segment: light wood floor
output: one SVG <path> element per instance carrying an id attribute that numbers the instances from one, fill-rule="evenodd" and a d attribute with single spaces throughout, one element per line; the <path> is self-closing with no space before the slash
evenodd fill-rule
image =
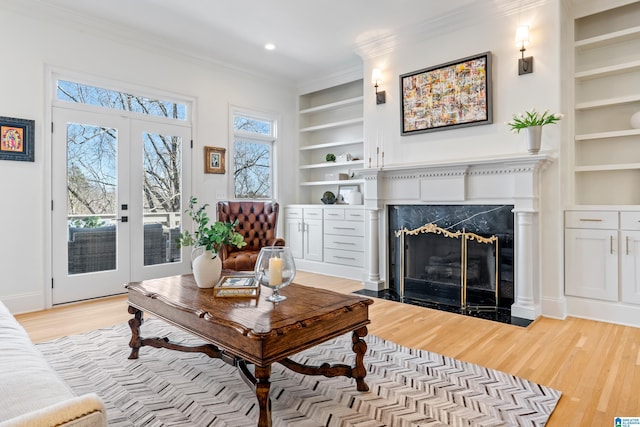
<path id="1" fill-rule="evenodd" d="M 640 329 L 574 318 L 563 321 L 545 318 L 538 319 L 527 328 L 519 327 L 378 299 L 370 308 L 371 324 L 368 332 L 408 347 L 420 348 L 516 375 L 559 390 L 563 395 L 548 424 L 549 427 L 584 426 L 612 426 L 614 416 L 640 416 Z M 35 342 L 43 341 L 125 322 L 131 317 L 127 312 L 125 295 L 63 306 L 40 312 L 24 314 L 16 316 Z M 296 282 L 310 286 L 317 286 L 344 292 L 362 289 L 359 282 L 302 272 L 298 272 Z"/>

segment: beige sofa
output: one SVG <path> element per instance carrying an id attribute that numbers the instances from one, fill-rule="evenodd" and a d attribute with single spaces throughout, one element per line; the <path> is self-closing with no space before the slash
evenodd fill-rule
<path id="1" fill-rule="evenodd" d="M 42 427 L 65 426 L 81 427 L 90 426 L 106 426 L 107 422 L 105 406 L 96 394 L 76 396 L 66 383 L 62 381 L 31 341 L 27 333 L 11 314 L 5 305 L 0 301 L 0 427 Z"/>

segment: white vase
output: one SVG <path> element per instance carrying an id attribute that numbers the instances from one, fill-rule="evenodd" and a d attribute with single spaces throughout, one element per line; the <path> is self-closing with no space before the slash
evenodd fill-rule
<path id="1" fill-rule="evenodd" d="M 527 135 L 528 152 L 531 154 L 536 154 L 540 151 L 541 143 L 542 130 L 542 126 L 532 126 L 526 128 Z"/>
<path id="2" fill-rule="evenodd" d="M 220 257 L 211 251 L 206 251 L 201 248 L 195 248 L 192 252 L 192 267 L 195 280 L 199 288 L 213 288 L 220 278 L 222 269 L 222 263 Z"/>

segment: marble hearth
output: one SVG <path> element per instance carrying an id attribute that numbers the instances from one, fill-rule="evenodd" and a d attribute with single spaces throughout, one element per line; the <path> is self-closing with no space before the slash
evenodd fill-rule
<path id="1" fill-rule="evenodd" d="M 364 200 L 367 224 L 367 261 L 365 289 L 372 291 L 380 291 L 389 288 L 389 246 L 387 237 L 391 231 L 388 210 L 389 206 L 417 205 L 513 205 L 514 256 L 513 303 L 510 310 L 512 316 L 533 320 L 540 315 L 540 286 L 539 279 L 540 249 L 539 209 L 540 187 L 539 183 L 541 172 L 552 159 L 545 154 L 509 156 L 497 158 L 478 158 L 411 165 L 393 165 L 378 169 L 363 169 L 356 171 L 364 180 Z"/>

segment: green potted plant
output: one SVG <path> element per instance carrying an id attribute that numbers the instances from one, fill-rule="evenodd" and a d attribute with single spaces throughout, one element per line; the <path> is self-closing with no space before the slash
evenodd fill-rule
<path id="1" fill-rule="evenodd" d="M 178 248 L 190 246 L 194 246 L 192 253 L 193 271 L 196 282 L 200 288 L 209 288 L 214 286 L 219 279 L 223 265 L 217 254 L 224 244 L 240 248 L 246 245 L 243 236 L 234 230 L 238 222 L 228 223 L 217 221 L 210 224 L 210 220 L 206 210 L 208 203 L 198 207 L 198 199 L 192 196 L 189 201 L 189 207 L 185 211 L 193 221 L 195 229 L 192 233 L 186 230 L 180 234 L 176 241 Z"/>
<path id="2" fill-rule="evenodd" d="M 541 114 L 534 108 L 524 113 L 520 113 L 513 116 L 512 121 L 507 123 L 511 128 L 512 132 L 517 133 L 526 128 L 527 132 L 528 150 L 531 154 L 536 154 L 539 152 L 541 144 L 541 137 L 542 127 L 549 124 L 554 124 L 561 120 L 563 115 L 559 113 L 552 114 L 548 110 Z"/>
<path id="3" fill-rule="evenodd" d="M 327 162 L 335 162 L 336 160 L 336 156 L 332 153 L 328 153 L 325 158 Z"/>

